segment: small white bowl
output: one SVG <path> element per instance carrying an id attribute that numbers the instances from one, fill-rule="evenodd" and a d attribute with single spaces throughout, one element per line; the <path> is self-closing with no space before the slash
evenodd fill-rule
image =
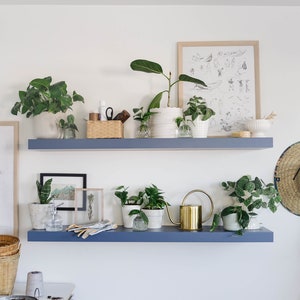
<path id="1" fill-rule="evenodd" d="M 272 120 L 264 119 L 258 119 L 254 120 L 251 120 L 246 123 L 246 125 L 247 129 L 251 132 L 251 136 L 254 137 L 264 137 L 266 136 L 266 132 L 270 129 L 272 124 L 271 121 Z"/>

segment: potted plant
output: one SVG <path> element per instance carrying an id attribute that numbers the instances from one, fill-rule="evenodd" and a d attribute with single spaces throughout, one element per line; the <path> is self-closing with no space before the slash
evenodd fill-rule
<path id="1" fill-rule="evenodd" d="M 202 97 L 192 96 L 194 97 L 190 98 L 187 104 L 187 108 L 183 113 L 184 117 L 187 118 L 187 117 L 191 119 L 192 123 L 191 127 L 192 131 L 192 135 L 194 138 L 198 138 L 207 137 L 208 128 L 210 119 L 215 113 L 212 109 L 207 106 L 206 101 L 204 101 Z"/>
<path id="2" fill-rule="evenodd" d="M 224 229 L 228 230 L 229 231 L 234 231 L 238 234 L 241 235 L 246 228 L 248 227 L 250 219 L 249 213 L 240 206 L 227 206 L 218 214 L 214 214 L 214 216 L 210 231 L 214 231 L 219 225 L 221 218 L 223 221 Z"/>
<path id="3" fill-rule="evenodd" d="M 249 216 L 249 221 L 246 227 L 253 229 L 257 229 L 261 226 L 257 222 L 253 221 L 251 225 L 251 220 L 256 217 L 257 213 L 254 211 L 264 208 L 269 210 L 274 213 L 277 211 L 277 205 L 281 202 L 281 198 L 278 192 L 275 188 L 273 183 L 265 184 L 263 180 L 257 177 L 253 178 L 249 175 L 244 175 L 236 181 L 228 181 L 222 182 L 222 186 L 225 190 L 230 192 L 229 196 L 233 198 L 236 203 L 240 206 L 242 205 L 243 209 Z M 216 217 L 216 223 L 218 221 L 218 217 Z"/>
<path id="4" fill-rule="evenodd" d="M 187 109 L 183 113 L 183 117 L 178 117 L 176 120 L 177 126 L 179 130 L 179 136 L 188 137 L 193 137 L 198 138 L 207 137 L 208 127 L 210 118 L 216 113 L 212 109 L 208 107 L 206 103 L 202 97 L 192 96 L 194 97 L 190 98 L 187 104 Z M 191 123 L 191 127 L 189 124 L 187 123 Z"/>
<path id="5" fill-rule="evenodd" d="M 34 126 L 36 137 L 41 137 L 56 138 L 58 136 L 56 114 L 61 113 L 65 113 L 68 109 L 72 109 L 74 102 L 84 102 L 84 98 L 80 95 L 73 91 L 72 95 L 69 95 L 67 91 L 67 84 L 63 81 L 51 84 L 53 77 L 49 76 L 44 78 L 37 78 L 32 80 L 25 91 L 19 91 L 19 97 L 20 101 L 15 102 L 14 106 L 12 107 L 11 112 L 13 115 L 17 115 L 18 113 L 25 114 L 26 118 L 34 117 L 34 122 L 43 122 L 43 125 L 35 124 Z M 45 122 L 49 123 L 49 133 L 46 132 Z"/>
<path id="6" fill-rule="evenodd" d="M 34 229 L 45 229 L 45 227 L 44 220 L 46 216 L 48 211 L 52 208 L 53 204 L 51 202 L 55 195 L 51 194 L 51 190 L 52 178 L 50 178 L 42 185 L 37 179 L 36 184 L 37 192 L 39 200 L 39 204 L 38 202 L 30 203 L 29 206 L 31 220 L 33 228 Z"/>
<path id="7" fill-rule="evenodd" d="M 146 187 L 144 191 L 145 195 L 145 203 L 142 208 L 142 212 L 144 212 L 148 219 L 148 228 L 150 229 L 161 228 L 162 224 L 162 219 L 164 211 L 164 207 L 168 205 L 169 206 L 170 204 L 164 200 L 163 192 L 155 185 L 153 184 L 147 187 Z"/>
<path id="8" fill-rule="evenodd" d="M 131 211 L 136 210 L 139 212 L 142 204 L 143 202 L 144 192 L 139 191 L 137 195 L 128 196 L 128 187 L 124 187 L 123 185 L 118 187 L 117 187 L 115 191 L 115 196 L 119 198 L 121 203 L 123 222 L 125 228 L 132 228 L 133 224 L 134 214 L 129 214 Z"/>
<path id="9" fill-rule="evenodd" d="M 172 81 L 172 75 L 170 71 L 168 74 L 164 74 L 162 67 L 158 63 L 147 60 L 142 59 L 138 59 L 131 62 L 130 66 L 132 70 L 137 71 L 158 74 L 164 77 L 167 81 L 167 88 L 159 93 L 153 98 L 148 107 L 147 111 L 158 112 L 151 119 L 151 133 L 152 137 L 176 137 L 176 127 L 175 118 L 182 116 L 182 109 L 177 107 L 171 107 L 171 95 L 172 87 L 181 82 L 190 82 L 201 86 L 206 88 L 206 84 L 201 80 L 184 74 L 180 74 L 176 80 Z M 167 99 L 166 108 L 161 108 L 161 103 L 162 97 L 165 92 L 167 95 Z"/>
<path id="10" fill-rule="evenodd" d="M 151 115 L 152 115 L 155 113 L 148 110 L 149 111 L 144 112 L 144 108 L 142 107 L 138 108 L 133 108 L 133 110 L 134 114 L 133 119 L 141 123 L 138 125 L 137 136 L 139 138 L 147 138 L 151 137 L 151 133 L 149 124 L 148 123 L 150 119 Z"/>
<path id="11" fill-rule="evenodd" d="M 62 135 L 64 139 L 69 139 L 76 138 L 76 132 L 74 131 L 78 131 L 78 129 L 75 123 L 75 118 L 73 114 L 71 114 L 67 116 L 66 120 L 62 119 L 61 118 L 58 125 L 62 130 Z"/>

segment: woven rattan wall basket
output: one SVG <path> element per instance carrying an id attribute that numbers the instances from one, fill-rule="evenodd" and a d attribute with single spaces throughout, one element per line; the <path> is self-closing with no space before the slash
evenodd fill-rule
<path id="1" fill-rule="evenodd" d="M 282 205 L 288 210 L 294 214 L 300 216 L 300 141 L 288 147 L 282 154 L 277 162 L 274 174 L 275 187 L 276 187 L 282 199 Z"/>

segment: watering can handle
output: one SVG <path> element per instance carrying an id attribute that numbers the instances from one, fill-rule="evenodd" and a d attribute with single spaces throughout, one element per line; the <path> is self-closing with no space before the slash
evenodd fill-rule
<path id="1" fill-rule="evenodd" d="M 199 189 L 194 189 L 196 190 L 193 190 L 186 194 L 182 202 L 182 205 L 184 205 L 185 201 L 189 195 L 193 193 L 198 192 L 205 194 L 209 199 L 211 204 L 211 208 L 210 212 L 208 216 L 205 220 L 202 220 L 202 224 L 203 223 L 209 220 L 209 219 L 212 215 L 214 210 L 214 205 L 212 200 L 210 196 L 204 191 Z"/>

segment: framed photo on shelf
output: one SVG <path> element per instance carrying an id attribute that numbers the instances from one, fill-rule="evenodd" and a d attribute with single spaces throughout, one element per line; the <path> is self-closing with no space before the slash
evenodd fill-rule
<path id="1" fill-rule="evenodd" d="M 51 195 L 54 195 L 53 201 L 55 205 L 61 204 L 57 208 L 57 210 L 75 211 L 75 188 L 86 188 L 87 184 L 87 174 L 61 173 L 40 173 L 40 181 L 43 185 L 48 179 L 52 178 Z M 86 210 L 86 200 L 84 197 L 81 201 L 81 206 L 76 207 L 79 210 Z"/>
<path id="2" fill-rule="evenodd" d="M 200 79 L 205 82 L 207 86 L 205 87 L 190 83 L 180 82 L 178 88 L 179 107 L 185 108 L 187 103 L 191 97 L 196 96 L 201 97 L 206 101 L 207 105 L 215 111 L 215 115 L 210 120 L 208 136 L 230 136 L 232 132 L 244 130 L 244 124 L 250 119 L 260 118 L 260 97 L 259 74 L 259 41 L 212 41 L 210 42 L 177 42 L 178 58 L 178 73 L 188 75 Z"/>
<path id="3" fill-rule="evenodd" d="M 75 209 L 74 224 L 83 224 L 101 221 L 104 219 L 104 193 L 102 188 L 75 188 Z M 83 205 L 83 200 L 84 198 L 87 204 Z M 84 206 L 85 210 L 80 209 Z"/>
<path id="4" fill-rule="evenodd" d="M 0 233 L 5 234 L 18 236 L 18 154 L 19 132 L 19 122 L 15 121 L 0 121 L 0 137 L 1 135 L 0 144 Z"/>

